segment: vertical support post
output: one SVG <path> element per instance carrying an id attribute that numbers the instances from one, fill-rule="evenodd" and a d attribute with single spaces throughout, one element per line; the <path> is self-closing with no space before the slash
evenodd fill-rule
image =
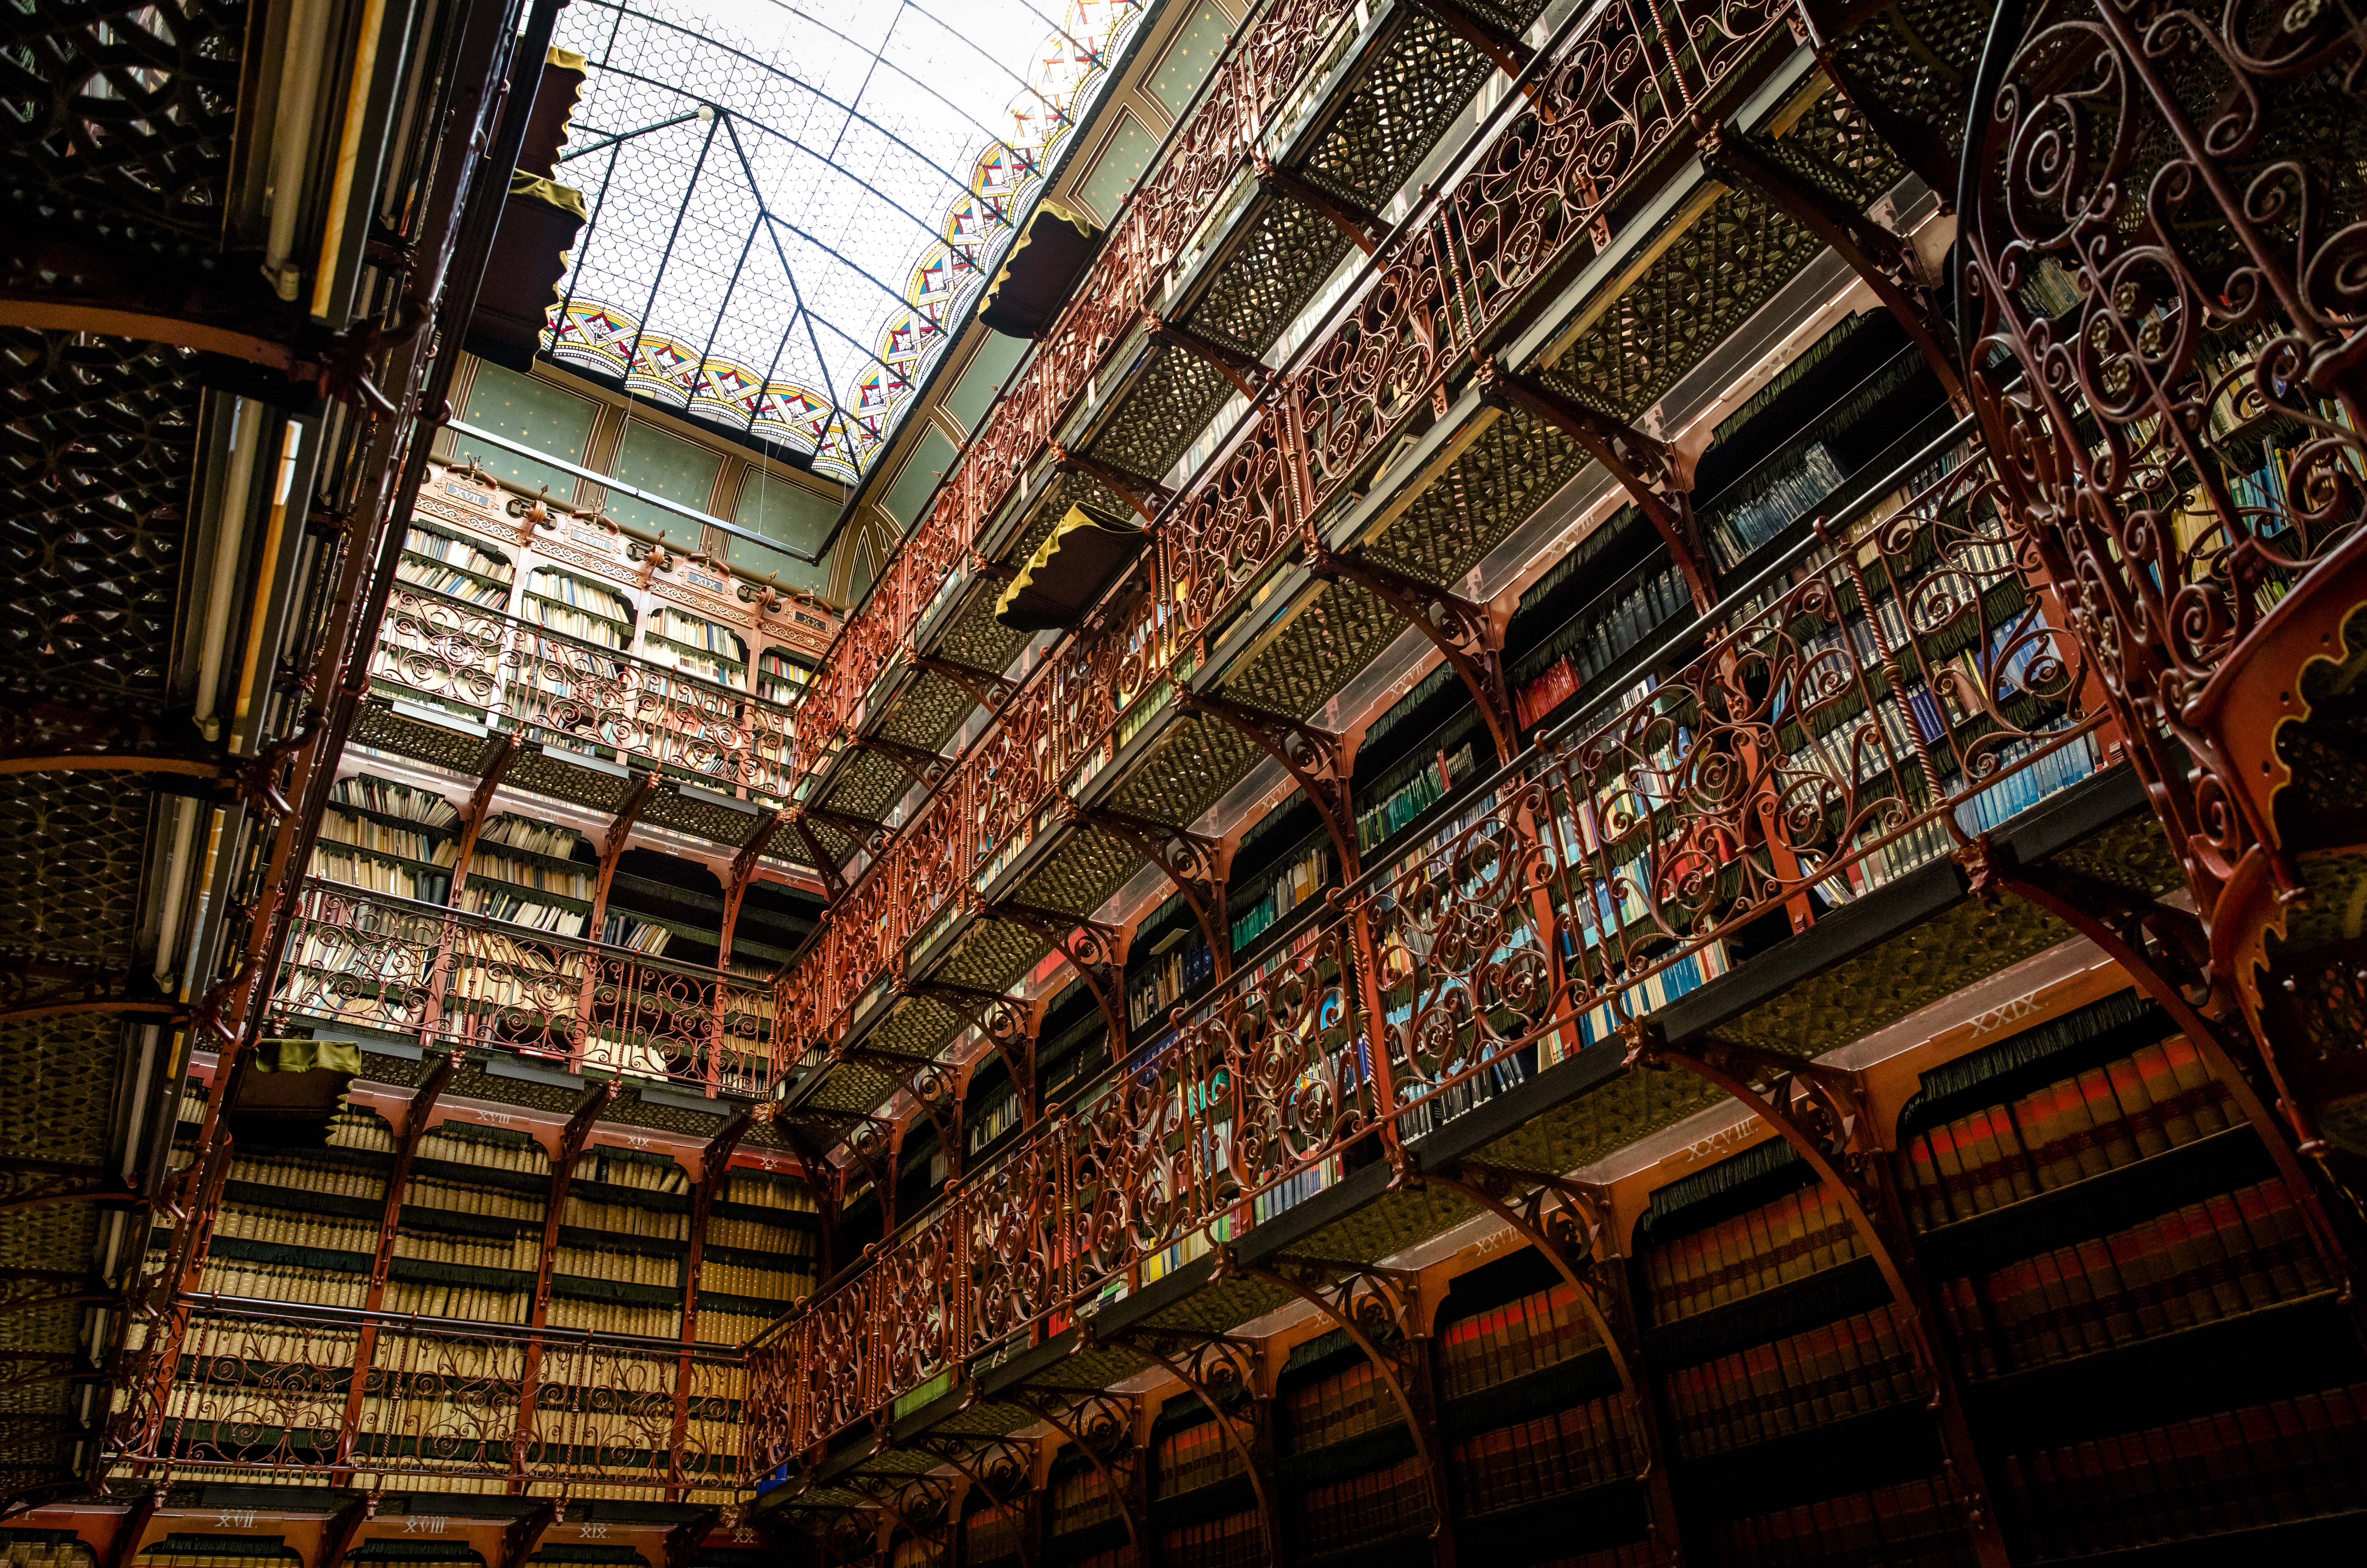
<path id="1" fill-rule="evenodd" d="M 520 1390 L 509 1493 L 522 1494 L 526 1484 L 525 1472 L 538 1401 L 543 1331 L 547 1328 L 553 1267 L 572 1172 L 596 1120 L 616 1096 L 617 1084 L 610 1079 L 590 1086 L 566 1123 L 560 1142 L 560 1157 L 554 1162 L 550 1191 L 529 1315 L 529 1336 L 523 1351 Z"/>
<path id="2" fill-rule="evenodd" d="M 365 1318 L 357 1338 L 345 1405 L 334 1453 L 331 1485 L 340 1487 L 351 1484 L 353 1454 L 379 1334 L 379 1315 L 399 1231 L 402 1210 L 413 1163 L 433 1109 L 463 1062 L 458 1051 L 438 1058 L 407 1107 L 384 1197 L 379 1232 L 365 1296 Z"/>
<path id="3" fill-rule="evenodd" d="M 694 1192 L 682 1277 L 683 1303 L 679 1329 L 680 1352 L 674 1390 L 667 1501 L 684 1502 L 690 1485 L 683 1472 L 683 1450 L 687 1435 L 690 1392 L 697 1341 L 699 1278 L 713 1206 L 727 1181 L 732 1153 L 758 1115 L 758 1108 L 742 1107 L 720 1127 L 702 1151 L 699 1178 Z"/>
<path id="4" fill-rule="evenodd" d="M 445 900 L 447 910 L 458 912 L 481 832 L 496 791 L 517 749 L 515 734 L 504 734 L 471 794 Z M 455 949 L 459 939 L 458 923 L 447 915 L 439 926 L 437 951 L 428 981 L 428 995 L 419 1033 L 423 1046 L 438 1032 L 452 976 Z"/>

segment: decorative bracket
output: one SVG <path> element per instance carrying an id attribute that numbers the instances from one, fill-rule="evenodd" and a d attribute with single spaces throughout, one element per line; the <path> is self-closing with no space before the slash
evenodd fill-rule
<path id="1" fill-rule="evenodd" d="M 1141 317 L 1152 339 L 1188 354 L 1211 367 L 1233 384 L 1244 398 L 1254 403 L 1273 379 L 1272 369 L 1256 357 L 1228 347 L 1146 309 Z"/>
<path id="2" fill-rule="evenodd" d="M 1114 1056 L 1119 1053 L 1127 1033 L 1124 998 L 1125 936 L 1116 928 L 1005 900 L 980 906 L 983 915 L 1019 926 L 1050 939 L 1095 1000 L 1110 1033 Z"/>
<path id="3" fill-rule="evenodd" d="M 1174 700 L 1182 710 L 1218 720 L 1236 730 L 1279 763 L 1307 796 L 1332 839 L 1343 885 L 1361 874 L 1349 774 L 1353 750 L 1341 735 L 1308 726 L 1285 715 L 1179 687 Z"/>
<path id="4" fill-rule="evenodd" d="M 1044 1010 L 1043 1002 L 1026 1003 L 1002 992 L 940 982 L 911 982 L 899 978 L 898 989 L 905 994 L 925 998 L 953 1009 L 976 1029 L 1003 1063 L 1021 1105 L 1024 1124 L 1032 1128 L 1039 1114 L 1036 1069 L 1037 1039 Z"/>
<path id="5" fill-rule="evenodd" d="M 940 657 L 912 653 L 907 654 L 908 663 L 915 669 L 938 676 L 958 687 L 976 704 L 991 712 L 998 712 L 1017 689 L 1017 683 L 1003 676 Z"/>
<path id="6" fill-rule="evenodd" d="M 1642 1451 L 1656 1553 L 1663 1564 L 1681 1562 L 1682 1550 L 1674 1499 L 1653 1401 L 1642 1367 L 1640 1344 L 1623 1272 L 1614 1265 L 1618 1247 L 1609 1187 L 1466 1160 L 1442 1172 L 1422 1171 L 1409 1181 L 1446 1187 L 1488 1211 L 1533 1245 L 1564 1279 L 1609 1354 Z"/>
<path id="7" fill-rule="evenodd" d="M 1319 544 L 1309 548 L 1308 569 L 1317 578 L 1357 584 L 1414 625 L 1455 669 L 1474 699 L 1489 732 L 1500 762 L 1510 762 L 1520 754 L 1519 726 L 1503 673 L 1500 638 L 1486 607 L 1367 559 L 1334 552 Z"/>
<path id="8" fill-rule="evenodd" d="M 604 841 L 587 928 L 588 940 L 600 941 L 606 908 L 617 869 L 635 823 L 659 788 L 659 776 L 653 772 L 637 775 L 617 810 Z M 592 978 L 587 965 L 586 995 L 588 1001 Z"/>
<path id="9" fill-rule="evenodd" d="M 1274 1498 L 1266 1482 L 1267 1466 L 1258 1448 L 1256 1418 L 1240 1415 L 1240 1407 L 1260 1397 L 1257 1346 L 1251 1342 L 1217 1334 L 1135 1325 L 1116 1336 L 1117 1342 L 1150 1359 L 1201 1401 L 1252 1484 L 1269 1562 L 1282 1563 L 1281 1531 Z M 1095 1338 L 1089 1321 L 1077 1344 L 1080 1350 L 1089 1347 Z"/>
<path id="10" fill-rule="evenodd" d="M 1130 1483 L 1138 1473 L 1134 1438 L 1139 1404 L 1133 1396 L 1107 1392 L 1089 1393 L 1072 1403 L 1056 1401 L 1022 1387 L 998 1396 L 1004 1402 L 1018 1404 L 1082 1452 L 1095 1471 L 1124 1525 L 1138 1562 L 1148 1544 L 1143 1506 Z M 1129 1474 L 1122 1480 L 1116 1468 L 1122 1463 Z"/>
<path id="11" fill-rule="evenodd" d="M 1297 174 L 1281 168 L 1261 151 L 1252 150 L 1252 163 L 1260 186 L 1308 208 L 1328 221 L 1367 256 L 1373 256 L 1392 232 L 1392 226 L 1376 213 L 1353 202 L 1316 187 Z"/>
<path id="12" fill-rule="evenodd" d="M 909 777 L 913 783 L 924 791 L 934 791 L 944 779 L 948 766 L 945 757 L 936 752 L 876 737 L 861 737 L 852 743 L 854 749 L 877 755 L 888 760 Z"/>
<path id="13" fill-rule="evenodd" d="M 1659 534 L 1686 581 L 1697 609 L 1706 614 L 1716 603 L 1718 580 L 1693 511 L 1689 486 L 1681 480 L 1681 467 L 1673 449 L 1611 415 L 1578 404 L 1492 358 L 1482 357 L 1477 364 L 1477 383 L 1483 403 L 1499 408 L 1517 407 L 1562 432 L 1612 475 Z"/>
<path id="14" fill-rule="evenodd" d="M 762 856 L 789 819 L 790 808 L 784 807 L 762 817 L 745 843 L 736 852 L 726 881 L 716 968 L 719 974 L 728 969 L 740 913 L 749 888 L 755 879 Z"/>
<path id="15" fill-rule="evenodd" d="M 1251 1277 L 1283 1289 L 1319 1312 L 1350 1338 L 1380 1377 L 1402 1414 L 1432 1494 L 1432 1537 L 1436 1538 L 1451 1518 L 1444 1454 L 1439 1450 L 1434 1412 L 1427 1397 L 1428 1379 L 1419 1340 L 1419 1275 L 1358 1263 L 1278 1255 L 1261 1266 L 1242 1267 L 1236 1248 L 1229 1244 L 1217 1250 L 1214 1277 Z"/>
<path id="16" fill-rule="evenodd" d="M 1064 809 L 1073 821 L 1122 840 L 1159 869 L 1185 902 L 1209 945 L 1217 980 L 1230 973 L 1230 941 L 1225 904 L 1225 870 L 1229 856 L 1217 841 L 1152 819 L 1108 810 L 1084 807 L 1064 801 Z"/>
<path id="17" fill-rule="evenodd" d="M 709 1507 L 676 1525 L 666 1533 L 663 1547 L 663 1568 L 687 1568 L 720 1517 L 721 1509 Z"/>
<path id="18" fill-rule="evenodd" d="M 499 1568 L 523 1568 L 548 1530 L 560 1517 L 564 1504 L 559 1499 L 545 1499 L 509 1523 L 503 1531 Z"/>
<path id="19" fill-rule="evenodd" d="M 1059 472 L 1081 474 L 1094 480 L 1124 499 L 1147 523 L 1155 520 L 1157 510 L 1170 500 L 1172 493 L 1159 483 L 1122 472 L 1085 454 L 1055 443 L 1049 449 L 1053 467 Z"/>
<path id="20" fill-rule="evenodd" d="M 1922 280 L 1917 257 L 1905 241 L 1873 222 L 1850 203 L 1803 182 L 1771 156 L 1766 147 L 1732 122 L 1710 128 L 1700 139 L 1699 153 L 1704 167 L 1722 182 L 1756 191 L 1832 248 L 1870 289 L 1911 338 L 1959 414 L 1971 408 L 1956 368 L 1958 358 L 1954 331 L 1943 320 L 1931 290 Z"/>
<path id="21" fill-rule="evenodd" d="M 823 884 L 825 906 L 835 905 L 846 896 L 847 885 L 834 860 L 824 848 L 809 822 L 815 814 L 810 811 L 799 811 L 790 818 L 791 826 L 805 846 Z"/>
<path id="22" fill-rule="evenodd" d="M 2253 1126 L 2294 1199 L 2321 1261 L 2350 1298 L 2357 1273 L 2344 1233 L 2333 1221 L 2301 1160 L 2315 1149 L 2294 1145 L 2293 1126 L 2260 1092 L 2250 1071 L 2252 1052 L 2240 1051 L 2189 996 L 2210 992 L 2208 936 L 2198 916 L 2105 880 L 2052 864 L 2024 865 L 2006 845 L 1984 837 L 1961 854 L 1974 895 L 1987 899 L 2008 891 L 2054 916 L 2101 948 L 2183 1033 Z M 2259 1059 L 2259 1067 L 2274 1081 L 2272 1062 Z"/>
<path id="23" fill-rule="evenodd" d="M 1966 1517 L 1979 1568 L 2010 1568 L 1979 1453 L 1972 1441 L 1954 1369 L 1935 1346 L 1931 1326 L 1939 1321 L 1913 1267 L 1908 1236 L 1858 1074 L 1782 1053 L 1714 1040 L 1689 1046 L 1672 1046 L 1656 1023 L 1628 1025 L 1628 1067 L 1682 1067 L 1738 1101 L 1786 1141 L 1837 1198 L 1884 1278 L 1924 1369 L 1944 1450 L 1966 1503 Z"/>
<path id="24" fill-rule="evenodd" d="M 1474 13 L 1458 0 L 1414 0 L 1415 6 L 1478 51 L 1488 57 L 1509 76 L 1518 77 L 1534 57 L 1535 51 L 1514 33 Z"/>

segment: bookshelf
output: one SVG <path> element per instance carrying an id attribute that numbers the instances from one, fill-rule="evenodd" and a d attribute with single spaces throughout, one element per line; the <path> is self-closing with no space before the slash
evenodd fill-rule
<path id="1" fill-rule="evenodd" d="M 737 1168 L 729 1172 L 711 1207 L 697 1282 L 699 1305 L 697 1331 L 700 1343 L 741 1344 L 815 1289 L 819 1281 L 818 1249 L 820 1217 L 812 1194 L 801 1180 L 783 1174 Z"/>
<path id="2" fill-rule="evenodd" d="M 401 581 L 488 609 L 502 611 L 508 606 L 515 567 L 508 559 L 482 545 L 416 519 L 407 528 L 396 574 Z"/>
<path id="3" fill-rule="evenodd" d="M 2279 1542 L 2344 1526 L 2353 1545 L 2367 1528 L 2367 1489 L 2361 1486 L 2367 1354 L 2265 1149 L 2192 1047 L 2157 1009 L 2125 992 L 1928 1072 L 1900 1117 L 1896 1165 L 1905 1209 L 1977 1434 L 2004 1457 L 1991 1471 L 2034 1561 L 2119 1559 L 2131 1552 L 2205 1554 L 2195 1561 L 2272 1561 Z"/>
<path id="4" fill-rule="evenodd" d="M 785 706 L 795 706 L 813 679 L 813 665 L 804 658 L 779 648 L 767 648 L 760 656 L 756 666 L 755 687 L 757 696 Z"/>
<path id="5" fill-rule="evenodd" d="M 313 876 L 368 892 L 437 904 L 447 903 L 456 846 L 458 811 L 442 796 L 367 774 L 337 780 L 322 816 L 318 839 L 308 870 Z"/>
<path id="6" fill-rule="evenodd" d="M 987 1564 L 1018 1560 L 1023 1556 L 1026 1517 L 1025 1506 L 1002 1506 L 989 1504 L 969 1513 L 963 1521 L 962 1562 L 969 1568 L 984 1568 Z"/>
<path id="7" fill-rule="evenodd" d="M 1334 874 L 1330 850 L 1317 843 L 1275 867 L 1254 877 L 1240 897 L 1228 892 L 1232 944 L 1237 954 L 1251 947 L 1267 931 L 1288 917 L 1292 912 L 1317 900 Z"/>
<path id="8" fill-rule="evenodd" d="M 719 684 L 745 687 L 749 653 L 744 640 L 728 628 L 663 604 L 653 605 L 640 640 L 642 655 L 651 662 Z"/>
<path id="9" fill-rule="evenodd" d="M 557 633 L 622 651 L 631 644 L 634 621 L 633 611 L 624 596 L 612 588 L 553 568 L 537 566 L 530 571 L 520 601 L 520 618 Z"/>
<path id="10" fill-rule="evenodd" d="M 6 1568 L 96 1568 L 96 1553 L 70 1531 L 9 1528 L 0 1534 L 0 1562 Z"/>
<path id="11" fill-rule="evenodd" d="M 493 1324 L 521 1324 L 528 1321 L 550 1177 L 549 1155 L 525 1132 L 450 1121 L 428 1130 L 420 1140 L 405 1193 L 384 1303 L 389 1311 Z"/>

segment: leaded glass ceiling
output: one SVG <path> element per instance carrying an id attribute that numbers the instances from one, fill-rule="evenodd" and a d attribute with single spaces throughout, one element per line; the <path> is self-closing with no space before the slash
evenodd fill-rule
<path id="1" fill-rule="evenodd" d="M 585 55 L 588 74 L 557 177 L 583 191 L 590 211 L 543 343 L 553 357 L 696 418 L 782 443 L 842 478 L 866 468 L 908 395 L 994 270 L 1043 172 L 1090 102 L 1146 0 L 576 0 L 559 13 L 558 46 Z"/>

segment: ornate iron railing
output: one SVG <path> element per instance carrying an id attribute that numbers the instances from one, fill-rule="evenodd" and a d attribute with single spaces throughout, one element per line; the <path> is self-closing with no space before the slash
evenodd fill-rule
<path id="1" fill-rule="evenodd" d="M 941 485 L 931 509 L 882 571 L 867 601 L 849 618 L 801 704 L 811 759 L 859 724 L 868 690 L 1013 490 L 1035 469 L 1062 425 L 1156 296 L 1207 215 L 1243 176 L 1263 131 L 1342 27 L 1353 25 L 1353 0 L 1274 0 L 1218 64 L 1160 165 L 1137 186 L 1085 278 L 1018 381 L 1005 392 Z"/>
<path id="2" fill-rule="evenodd" d="M 939 790 L 838 906 L 782 986 L 782 1017 L 793 1039 L 813 1044 L 834 1039 L 855 1002 L 979 875 L 1026 840 L 1066 788 L 1112 756 L 1119 734 L 1165 701 L 1204 657 L 1205 642 L 1277 562 L 1314 543 L 1316 521 L 1453 382 L 1474 376 L 1482 349 L 1568 259 L 1606 241 L 1596 226 L 1675 143 L 1688 114 L 1712 97 L 1728 97 L 1791 11 L 1781 0 L 1693 4 L 1616 0 L 1592 12 L 1523 76 L 1526 96 L 1455 180 L 1399 224 L 1346 301 L 1192 485 L 1160 517 L 1153 544 L 1104 604 L 1122 608 L 1037 668 Z"/>
<path id="3" fill-rule="evenodd" d="M 533 930 L 504 921 L 313 880 L 302 889 L 271 1005 L 275 1021 L 366 1028 L 406 1035 L 435 1047 L 482 1046 L 564 1066 L 676 1080 L 713 1092 L 767 1096 L 780 1075 L 771 987 L 582 939 Z"/>
<path id="4" fill-rule="evenodd" d="M 170 1381 L 153 1380 L 160 1392 L 115 1413 L 112 1459 L 158 1476 L 252 1479 L 351 1477 L 345 1483 L 527 1482 L 648 1491 L 735 1484 L 737 1415 L 743 1377 L 741 1354 L 726 1348 L 547 1328 L 538 1330 L 399 1313 L 375 1313 L 208 1295 L 186 1299 L 188 1323 Z M 352 1371 L 364 1334 L 375 1335 L 375 1350 L 356 1403 Z"/>
<path id="5" fill-rule="evenodd" d="M 403 584 L 391 592 L 371 661 L 371 677 L 481 721 L 505 723 L 532 737 L 695 775 L 722 788 L 784 800 L 793 776 L 796 729 L 792 710 L 765 699 L 427 590 Z"/>
<path id="6" fill-rule="evenodd" d="M 2018 804 L 2094 767 L 2096 715 L 2079 709 L 2084 669 L 1997 507 L 1998 484 L 1976 445 L 1925 455 L 1941 472 L 1896 509 L 1839 534 L 1823 529 L 1686 631 L 1693 656 L 1665 678 L 1609 696 L 1499 774 L 1461 822 L 1355 882 L 1283 954 L 1229 980 L 1173 1029 L 891 1237 L 857 1273 L 751 1346 L 747 1471 L 754 1477 L 921 1386 L 1142 1278 L 1144 1267 L 1235 1235 L 1319 1184 L 1342 1157 L 1410 1136 L 1553 1062 L 1606 1042 L 1719 966 L 1724 938 L 1769 914 L 1801 924 L 1912 867 L 1960 849 Z"/>

